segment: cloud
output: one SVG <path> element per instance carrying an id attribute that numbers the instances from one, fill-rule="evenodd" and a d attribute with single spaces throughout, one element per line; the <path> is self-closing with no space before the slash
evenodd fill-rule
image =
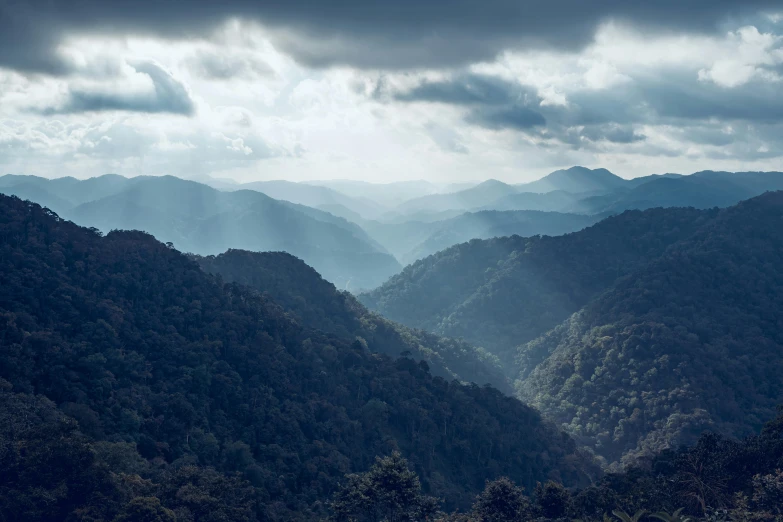
<path id="1" fill-rule="evenodd" d="M 71 87 L 64 102 L 58 105 L 35 110 L 45 115 L 86 113 L 91 112 L 122 111 L 148 113 L 164 113 L 191 116 L 195 111 L 195 105 L 186 87 L 172 76 L 159 65 L 151 61 L 139 61 L 129 64 L 136 72 L 147 76 L 152 84 L 152 89 L 139 92 L 123 92 Z"/>
<path id="2" fill-rule="evenodd" d="M 308 66 L 348 65 L 371 68 L 445 67 L 492 59 L 501 51 L 528 47 L 579 48 L 590 42 L 597 26 L 608 20 L 619 20 L 654 30 L 697 32 L 713 32 L 728 18 L 745 19 L 763 10 L 779 9 L 779 0 L 659 0 L 654 2 L 647 0 L 551 0 L 544 2 L 509 0 L 488 0 L 484 2 L 400 0 L 396 2 L 353 0 L 326 2 L 319 0 L 290 0 L 286 2 L 260 2 L 253 0 L 162 2 L 147 0 L 128 2 L 44 0 L 29 0 L 25 2 L 3 2 L 0 6 L 0 66 L 57 74 L 67 72 L 67 67 L 57 58 L 57 45 L 65 35 L 83 33 L 148 34 L 171 38 L 206 36 L 219 24 L 231 18 L 258 22 L 268 28 L 276 44 Z"/>
<path id="3" fill-rule="evenodd" d="M 416 83 L 395 87 L 394 78 L 385 80 L 385 95 L 377 98 L 384 102 L 435 103 L 451 106 L 462 113 L 463 120 L 470 125 L 492 130 L 510 130 L 520 132 L 544 143 L 558 142 L 570 147 L 606 150 L 609 145 L 632 145 L 645 141 L 647 137 L 641 126 L 668 126 L 698 129 L 693 141 L 705 145 L 713 141 L 732 143 L 738 139 L 737 135 L 710 130 L 711 127 L 724 127 L 730 122 L 761 125 L 783 123 L 783 105 L 778 98 L 782 82 L 759 75 L 729 87 L 698 75 L 700 65 L 680 66 L 629 67 L 622 74 L 623 80 L 598 89 L 586 78 L 594 68 L 593 63 L 581 75 L 566 67 L 551 75 L 561 82 L 555 85 L 544 82 L 534 85 L 512 80 L 510 75 L 464 72 L 457 72 L 435 80 L 424 78 Z M 764 57 L 756 59 L 765 63 L 777 63 Z M 558 95 L 557 103 L 552 102 L 552 91 Z M 756 39 L 776 40 L 762 35 Z M 758 35 L 757 31 L 743 31 Z"/>
<path id="4" fill-rule="evenodd" d="M 511 129 L 516 130 L 525 130 L 537 127 L 545 126 L 547 122 L 543 115 L 539 112 L 524 106 L 516 105 L 511 106 L 498 109 L 494 108 L 481 108 L 473 110 L 466 116 L 465 121 L 472 124 L 495 130 Z"/>
<path id="5" fill-rule="evenodd" d="M 268 64 L 249 54 L 241 55 L 213 50 L 200 50 L 186 61 L 188 67 L 193 73 L 202 78 L 213 80 L 250 79 L 275 75 L 274 71 Z"/>
<path id="6" fill-rule="evenodd" d="M 465 146 L 459 133 L 453 129 L 433 122 L 429 122 L 423 126 L 428 135 L 435 145 L 442 151 L 452 153 L 465 154 L 469 153 L 469 149 Z"/>
<path id="7" fill-rule="evenodd" d="M 529 89 L 524 89 L 521 85 L 513 83 L 497 77 L 479 74 L 462 74 L 446 80 L 436 81 L 425 81 L 406 91 L 400 91 L 393 93 L 394 100 L 406 102 L 428 102 L 458 105 L 471 105 L 475 104 L 488 105 L 502 105 L 512 103 L 517 99 L 531 93 Z"/>

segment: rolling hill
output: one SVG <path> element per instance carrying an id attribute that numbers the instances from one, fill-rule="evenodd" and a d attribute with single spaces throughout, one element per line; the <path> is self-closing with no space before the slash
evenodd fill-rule
<path id="1" fill-rule="evenodd" d="M 365 219 L 373 219 L 386 211 L 386 207 L 365 197 L 351 197 L 329 187 L 279 180 L 261 181 L 242 184 L 236 186 L 231 190 L 252 190 L 261 192 L 275 199 L 282 200 L 311 207 L 318 208 L 325 206 L 341 206 Z"/>
<path id="2" fill-rule="evenodd" d="M 494 179 L 490 179 L 472 187 L 452 193 L 427 195 L 409 200 L 395 208 L 395 212 L 406 214 L 425 211 L 432 212 L 461 209 L 466 210 L 485 206 L 509 194 L 517 192 L 515 187 Z"/>
<path id="3" fill-rule="evenodd" d="M 693 443 L 707 428 L 726 436 L 749 436 L 775 415 L 775 406 L 783 400 L 783 388 L 778 377 L 783 368 L 783 337 L 778 311 L 783 307 L 783 192 L 769 192 L 725 209 L 663 208 L 624 212 L 577 233 L 551 238 L 505 238 L 461 244 L 416 263 L 375 291 L 360 296 L 361 302 L 395 320 L 445 335 L 464 338 L 498 356 L 515 379 L 518 396 L 540 408 L 611 466 L 627 465 L 678 445 Z"/>
<path id="4" fill-rule="evenodd" d="M 359 338 L 372 351 L 398 357 L 407 352 L 417 359 L 427 360 L 434 375 L 480 384 L 491 384 L 502 391 L 511 393 L 512 389 L 499 367 L 499 362 L 496 358 L 465 343 L 436 336 L 421 330 L 413 330 L 370 312 L 349 292 L 341 292 L 298 258 L 282 252 L 252 252 L 237 250 L 230 250 L 217 256 L 192 256 L 206 272 L 220 275 L 225 281 L 241 283 L 268 296 L 298 318 L 302 325 L 339 336 L 351 342 Z"/>
<path id="5" fill-rule="evenodd" d="M 594 169 L 578 166 L 567 169 L 555 171 L 536 181 L 515 186 L 518 192 L 544 193 L 561 190 L 572 193 L 593 192 L 610 192 L 624 188 L 627 184 L 626 180 L 602 168 Z"/>
<path id="6" fill-rule="evenodd" d="M 276 302 L 236 283 L 227 284 L 203 271 L 196 262 L 140 231 L 115 231 L 105 235 L 76 225 L 35 204 L 0 195 L 0 321 L 3 341 L 0 353 L 0 474 L 4 479 L 0 494 L 0 511 L 14 520 L 156 520 L 285 520 L 318 520 L 327 514 L 324 501 L 346 473 L 367 469 L 376 455 L 401 450 L 421 478 L 426 493 L 444 497 L 446 509 L 469 506 L 488 478 L 503 474 L 529 488 L 548 477 L 570 484 L 584 483 L 589 464 L 577 453 L 575 442 L 542 420 L 538 412 L 490 387 L 466 386 L 431 375 L 425 362 L 406 357 L 394 359 L 367 350 L 358 339 L 352 342 L 296 323 Z"/>
<path id="7" fill-rule="evenodd" d="M 779 312 L 783 303 L 783 192 L 762 195 L 719 212 L 690 236 L 674 244 L 626 277 L 620 278 L 611 288 L 555 329 L 520 349 L 530 371 L 517 383 L 520 395 L 540 407 L 610 462 L 630 461 L 639 456 L 650 456 L 666 448 L 693 443 L 705 428 L 730 436 L 750 435 L 775 415 L 776 406 L 783 400 L 783 329 Z"/>
<path id="8" fill-rule="evenodd" d="M 454 218 L 438 222 L 434 231 L 423 241 L 399 258 L 403 264 L 411 263 L 457 244 L 472 240 L 515 235 L 523 236 L 544 235 L 560 235 L 582 229 L 600 220 L 602 216 L 591 216 L 550 212 L 526 211 L 481 211 L 473 213 L 466 213 Z"/>
<path id="9" fill-rule="evenodd" d="M 687 236 L 706 218 L 704 213 L 690 209 L 658 209 L 647 212 L 631 211 L 605 220 L 582 231 L 557 237 L 505 237 L 487 240 L 475 240 L 454 246 L 410 265 L 379 288 L 359 296 L 362 303 L 392 320 L 450 337 L 461 337 L 499 357 L 511 376 L 516 376 L 515 364 L 516 346 L 539 336 L 565 319 L 605 289 L 620 276 L 628 273 L 673 243 Z"/>

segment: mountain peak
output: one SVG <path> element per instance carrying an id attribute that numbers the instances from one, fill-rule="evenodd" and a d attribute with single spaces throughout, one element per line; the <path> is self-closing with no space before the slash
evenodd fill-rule
<path id="1" fill-rule="evenodd" d="M 604 168 L 592 169 L 581 166 L 576 166 L 555 171 L 536 181 L 518 186 L 522 192 L 550 192 L 556 190 L 562 190 L 573 193 L 597 191 L 609 191 L 619 188 L 625 184 L 625 180 Z"/>

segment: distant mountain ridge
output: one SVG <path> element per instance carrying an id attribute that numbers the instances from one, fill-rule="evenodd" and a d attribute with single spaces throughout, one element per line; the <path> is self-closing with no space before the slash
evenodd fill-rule
<path id="1" fill-rule="evenodd" d="M 697 208 L 726 207 L 769 190 L 780 190 L 783 186 L 783 172 L 722 172 L 704 171 L 689 175 L 669 174 L 644 176 L 626 180 L 605 169 L 591 169 L 578 166 L 556 171 L 536 181 L 513 185 L 491 179 L 468 189 L 448 194 L 428 195 L 408 201 L 395 209 L 398 213 L 402 213 L 494 210 L 533 210 L 583 214 L 617 213 L 630 209 L 643 209 L 656 207 L 691 206 Z"/>
<path id="2" fill-rule="evenodd" d="M 47 200 L 58 214 L 81 225 L 95 227 L 105 232 L 115 229 L 136 229 L 148 232 L 165 242 L 172 242 L 178 249 L 201 254 L 217 254 L 232 247 L 260 251 L 288 251 L 313 264 L 320 273 L 343 288 L 373 288 L 400 269 L 399 263 L 381 246 L 356 224 L 317 209 L 274 199 L 262 193 L 250 190 L 220 191 L 199 183 L 169 176 L 129 178 L 104 176 L 81 181 L 70 178 L 47 180 L 38 177 L 24 183 L 23 196 L 32 200 Z M 21 179 L 0 177 L 0 192 L 14 195 Z M 52 186 L 68 198 L 51 199 Z M 68 208 L 59 208 L 63 201 L 71 203 Z M 36 196 L 36 187 L 43 191 Z"/>
<path id="3" fill-rule="evenodd" d="M 514 186 L 521 192 L 545 193 L 560 190 L 576 193 L 595 191 L 609 191 L 626 186 L 626 180 L 603 168 L 594 169 L 578 166 L 567 169 L 555 171 L 536 181 Z"/>
<path id="4" fill-rule="evenodd" d="M 342 206 L 365 219 L 369 219 L 379 216 L 388 209 L 364 197 L 352 197 L 325 186 L 320 186 L 281 180 L 262 181 L 240 184 L 231 190 L 254 190 L 265 194 L 275 199 L 287 201 L 316 208 L 323 206 Z"/>

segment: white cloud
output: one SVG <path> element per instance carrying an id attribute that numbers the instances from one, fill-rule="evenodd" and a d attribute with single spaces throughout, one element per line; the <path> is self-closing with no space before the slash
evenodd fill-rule
<path id="1" fill-rule="evenodd" d="M 733 117 L 694 118 L 661 114 L 660 107 L 673 104 L 666 96 L 654 100 L 650 79 L 689 89 L 688 93 L 704 103 L 715 103 L 716 91 L 738 96 L 737 115 L 760 85 L 778 81 L 783 61 L 781 36 L 769 28 L 738 27 L 722 36 L 641 34 L 637 29 L 615 23 L 602 25 L 592 44 L 577 52 L 551 51 L 504 52 L 491 62 L 477 63 L 464 69 L 374 71 L 345 68 L 310 71 L 274 47 L 261 27 L 232 21 L 208 38 L 165 41 L 147 37 L 72 36 L 58 48 L 72 74 L 58 77 L 28 76 L 0 69 L 0 168 L 10 172 L 86 176 L 112 172 L 124 174 L 230 175 L 245 180 L 265 178 L 307 179 L 332 177 L 378 180 L 425 178 L 441 181 L 494 177 L 523 182 L 552 169 L 573 164 L 602 165 L 626 175 L 708 168 L 779 168 L 783 139 L 777 123 Z M 466 107 L 435 103 L 403 103 L 389 98 L 389 93 L 408 90 L 426 80 L 445 81 L 459 74 L 481 74 L 519 87 L 516 103 L 541 112 L 548 123 L 514 130 L 475 126 L 465 122 Z M 44 115 L 29 113 L 29 107 L 64 107 L 75 92 L 122 101 L 101 112 Z M 146 114 L 120 109 L 161 108 L 164 101 L 191 100 L 194 111 L 180 104 L 178 114 Z M 715 108 L 707 105 L 702 112 L 712 114 Z"/>

